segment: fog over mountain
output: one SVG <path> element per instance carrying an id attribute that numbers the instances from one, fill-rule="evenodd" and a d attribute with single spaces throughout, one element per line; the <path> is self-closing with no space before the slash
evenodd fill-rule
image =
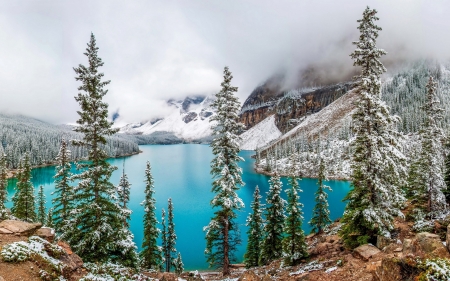
<path id="1" fill-rule="evenodd" d="M 382 28 L 377 46 L 388 50 L 388 55 L 383 59 L 387 66 L 393 66 L 398 62 L 424 57 L 442 60 L 449 58 L 450 38 L 446 34 L 450 27 L 445 11 L 449 11 L 450 3 L 446 1 L 294 1 L 290 0 L 272 1 L 249 0 L 211 1 L 98 1 L 13 1 L 1 0 L 0 5 L 0 97 L 0 111 L 6 113 L 20 113 L 54 123 L 74 122 L 77 118 L 78 106 L 73 97 L 78 93 L 73 68 L 87 61 L 83 54 L 91 31 L 95 34 L 99 48 L 99 55 L 105 62 L 103 69 L 106 79 L 112 80 L 105 100 L 110 104 L 110 113 L 120 112 L 117 122 L 136 122 L 167 114 L 167 99 L 200 94 L 208 95 L 220 89 L 223 66 L 228 65 L 234 76 L 233 84 L 239 87 L 238 95 L 243 102 L 254 87 L 276 73 L 285 73 L 284 87 L 298 86 L 299 77 L 305 73 L 314 73 L 311 83 L 325 83 L 346 79 L 351 76 L 353 69 L 349 55 L 354 48 L 351 42 L 358 39 L 357 21 L 367 5 L 378 10 L 379 24 Z"/>

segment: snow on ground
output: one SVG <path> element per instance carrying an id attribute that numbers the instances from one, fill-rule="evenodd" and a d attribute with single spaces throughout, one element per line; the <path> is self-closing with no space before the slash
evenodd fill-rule
<path id="1" fill-rule="evenodd" d="M 255 150 L 255 149 L 266 145 L 272 141 L 280 137 L 282 134 L 276 126 L 275 123 L 275 116 L 271 115 L 247 131 L 241 134 L 241 142 L 240 149 L 243 150 Z"/>

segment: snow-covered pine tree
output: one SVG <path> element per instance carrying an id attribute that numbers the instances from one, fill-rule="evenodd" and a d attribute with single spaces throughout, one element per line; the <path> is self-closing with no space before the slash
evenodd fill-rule
<path id="1" fill-rule="evenodd" d="M 261 246 L 261 252 L 259 262 L 260 265 L 264 265 L 271 261 L 282 257 L 282 249 L 283 231 L 285 218 L 284 209 L 286 202 L 285 200 L 281 198 L 282 183 L 277 173 L 269 179 L 270 187 L 266 197 L 265 220 L 265 225 L 263 230 L 264 236 Z"/>
<path id="2" fill-rule="evenodd" d="M 437 84 L 431 76 L 427 85 L 426 102 L 423 108 L 426 114 L 425 122 L 420 132 L 422 148 L 418 170 L 419 174 L 421 194 L 427 210 L 428 216 L 432 218 L 442 214 L 449 208 L 443 191 L 446 187 L 443 176 L 444 157 L 442 144 L 445 138 L 444 132 L 438 122 L 443 118 L 442 114 L 443 110 L 440 106 L 440 102 L 436 94 L 436 90 Z"/>
<path id="3" fill-rule="evenodd" d="M 165 269 L 164 267 L 167 265 L 166 262 L 167 244 L 167 229 L 165 215 L 166 217 L 164 208 L 162 209 L 161 226 L 161 240 L 162 258 L 162 262 L 160 266 L 160 271 L 164 271 Z"/>
<path id="4" fill-rule="evenodd" d="M 181 253 L 179 251 L 176 258 L 175 258 L 173 263 L 175 272 L 178 276 L 179 275 L 184 272 L 184 265 L 182 261 Z"/>
<path id="5" fill-rule="evenodd" d="M 327 225 L 331 223 L 329 207 L 327 197 L 328 199 L 328 195 L 325 190 L 327 189 L 331 191 L 331 188 L 323 183 L 326 179 L 325 174 L 325 165 L 323 160 L 321 157 L 319 167 L 318 183 L 318 188 L 315 194 L 315 201 L 316 203 L 313 209 L 313 214 L 311 219 L 309 223 L 312 227 L 312 231 L 320 234 Z"/>
<path id="6" fill-rule="evenodd" d="M 60 149 L 58 154 L 56 158 L 57 164 L 56 169 L 56 173 L 54 177 L 55 181 L 55 191 L 52 193 L 56 195 L 52 201 L 53 205 L 54 220 L 54 224 L 57 232 L 61 233 L 71 227 L 71 223 L 69 221 L 70 215 L 69 213 L 74 207 L 73 203 L 75 199 L 73 189 L 70 185 L 71 177 L 72 176 L 71 169 L 70 158 L 71 160 L 71 151 L 68 149 L 66 140 L 62 138 Z"/>
<path id="7" fill-rule="evenodd" d="M 83 134 L 83 139 L 72 143 L 77 146 L 89 147 L 87 162 L 79 163 L 76 168 L 83 172 L 71 178 L 80 180 L 75 188 L 76 194 L 76 210 L 70 213 L 74 215 L 72 219 L 78 223 L 64 234 L 64 238 L 70 243 L 73 248 L 85 261 L 100 262 L 108 260 L 128 265 L 134 261 L 127 260 L 131 256 L 137 256 L 132 254 L 135 249 L 134 243 L 129 243 L 132 239 L 132 235 L 127 235 L 123 227 L 124 217 L 115 199 L 116 188 L 110 181 L 111 174 L 117 169 L 106 161 L 108 155 L 101 147 L 106 144 L 106 137 L 118 131 L 112 128 L 113 123 L 108 121 L 108 104 L 102 101 L 107 92 L 105 88 L 111 81 L 102 81 L 104 74 L 98 71 L 103 64 L 102 60 L 98 56 L 98 49 L 94 35 L 92 33 L 85 54 L 88 58 L 89 66 L 80 65 L 74 69 L 77 75 L 75 79 L 83 84 L 77 89 L 81 91 L 75 98 L 80 105 L 81 110 L 77 112 L 81 117 L 77 121 L 78 126 L 73 130 Z"/>
<path id="8" fill-rule="evenodd" d="M 19 172 L 17 178 L 18 180 L 15 193 L 12 199 L 13 203 L 13 207 L 11 209 L 12 214 L 16 217 L 25 221 L 30 222 L 36 222 L 36 214 L 34 189 L 31 180 L 31 167 L 28 153 L 26 153 L 23 162 L 19 164 Z"/>
<path id="9" fill-rule="evenodd" d="M 50 208 L 47 214 L 46 221 L 46 226 L 51 228 L 55 228 L 53 217 L 53 208 Z"/>
<path id="10" fill-rule="evenodd" d="M 176 241 L 177 237 L 175 231 L 175 225 L 174 221 L 173 206 L 172 200 L 170 197 L 168 200 L 168 213 L 167 230 L 166 245 L 165 254 L 166 272 L 170 272 L 171 266 L 174 265 L 174 253 L 176 253 L 176 247 L 175 249 Z"/>
<path id="11" fill-rule="evenodd" d="M 224 276 L 230 274 L 229 264 L 235 259 L 233 253 L 240 242 L 239 236 L 237 235 L 238 229 L 234 219 L 237 217 L 235 211 L 244 207 L 244 203 L 238 196 L 236 192 L 244 184 L 241 178 L 242 171 L 237 162 L 244 160 L 238 154 L 240 150 L 239 148 L 238 135 L 243 128 L 243 124 L 239 122 L 238 113 L 240 109 L 240 104 L 234 93 L 238 89 L 230 84 L 233 77 L 228 67 L 224 67 L 224 80 L 221 84 L 222 88 L 216 95 L 216 99 L 212 105 L 216 110 L 216 115 L 209 120 L 216 123 L 212 126 L 214 139 L 211 143 L 212 151 L 215 157 L 211 162 L 211 173 L 213 178 L 212 191 L 215 195 L 211 203 L 212 207 L 216 210 L 208 226 L 204 227 L 207 243 L 205 253 L 210 267 L 221 267 Z"/>
<path id="12" fill-rule="evenodd" d="M 291 266 L 297 264 L 302 259 L 308 256 L 307 247 L 304 232 L 302 229 L 303 217 L 303 204 L 299 202 L 300 200 L 299 192 L 302 192 L 298 183 L 298 177 L 292 173 L 288 179 L 288 182 L 291 188 L 286 189 L 287 197 L 288 197 L 286 211 L 287 215 L 284 224 L 284 237 L 282 241 L 282 253 L 284 260 L 284 264 Z"/>
<path id="13" fill-rule="evenodd" d="M 361 74 L 355 77 L 356 83 L 355 90 L 359 97 L 356 111 L 352 116 L 352 122 L 355 138 L 351 144 L 353 152 L 351 167 L 352 171 L 352 188 L 344 200 L 348 201 L 342 220 L 343 226 L 340 232 L 347 246 L 354 247 L 366 243 L 377 235 L 389 236 L 393 226 L 393 216 L 397 215 L 402 216 L 399 207 L 405 200 L 401 188 L 404 184 L 406 161 L 398 141 L 401 136 L 396 129 L 396 124 L 400 118 L 390 115 L 389 109 L 381 99 L 381 74 L 387 70 L 378 59 L 387 52 L 376 47 L 376 40 L 381 29 L 375 24 L 377 11 L 367 7 L 359 24 L 360 36 L 359 41 L 352 43 L 356 45 L 355 51 L 350 55 L 354 61 L 354 65 L 361 67 Z"/>
<path id="14" fill-rule="evenodd" d="M 123 223 L 119 232 L 119 238 L 121 238 L 118 243 L 122 243 L 122 249 L 128 249 L 122 253 L 124 260 L 122 264 L 127 266 L 136 267 L 140 266 L 139 256 L 136 251 L 137 248 L 133 240 L 134 236 L 129 229 L 129 220 L 131 219 L 131 215 L 132 211 L 127 207 L 127 205 L 130 199 L 130 189 L 131 185 L 128 180 L 127 174 L 125 172 L 125 163 L 123 167 L 123 172 L 121 177 L 117 188 L 118 202 L 118 206 L 121 211 L 121 215 Z"/>
<path id="15" fill-rule="evenodd" d="M 43 225 L 46 225 L 46 220 L 47 214 L 45 205 L 46 203 L 44 191 L 44 189 L 42 185 L 39 186 L 37 201 L 38 208 L 37 213 L 37 222 L 39 222 Z"/>
<path id="16" fill-rule="evenodd" d="M 119 205 L 122 210 L 122 215 L 124 218 L 123 223 L 126 228 L 130 227 L 129 226 L 128 220 L 129 221 L 131 217 L 131 211 L 127 206 L 128 201 L 129 203 L 130 197 L 130 189 L 131 185 L 128 180 L 127 174 L 125 172 L 125 167 L 124 165 L 122 175 L 119 181 L 119 184 L 117 188 L 118 199 Z"/>
<path id="17" fill-rule="evenodd" d="M 151 173 L 151 166 L 148 160 L 146 164 L 145 177 L 145 200 L 140 204 L 144 206 L 144 234 L 142 246 L 142 250 L 140 253 L 141 263 L 141 267 L 145 269 L 150 269 L 157 270 L 160 268 L 162 261 L 161 257 L 162 253 L 161 247 L 157 246 L 157 240 L 159 235 L 161 231 L 157 227 L 158 221 L 157 221 L 155 212 L 156 206 L 156 201 L 153 197 L 154 191 L 154 181 L 153 177 Z"/>
<path id="18" fill-rule="evenodd" d="M 446 198 L 447 204 L 450 204 L 450 153 L 448 153 L 445 158 L 444 176 L 445 184 L 446 182 L 446 187 L 443 191 L 444 194 Z M 447 139 L 446 145 L 447 149 L 450 149 L 450 139 L 448 136 Z"/>
<path id="19" fill-rule="evenodd" d="M 7 157 L 3 152 L 0 156 L 0 220 L 7 219 L 9 216 L 5 204 L 7 201 L 7 184 L 8 186 L 7 177 Z"/>
<path id="20" fill-rule="evenodd" d="M 263 206 L 260 201 L 262 197 L 260 194 L 259 188 L 260 187 L 256 186 L 253 196 L 253 201 L 251 204 L 252 213 L 248 216 L 246 225 L 249 227 L 247 232 L 248 236 L 248 241 L 244 257 L 244 261 L 247 268 L 258 266 L 259 258 L 261 251 L 261 244 L 263 237 L 263 232 L 264 223 L 262 215 L 262 210 Z"/>

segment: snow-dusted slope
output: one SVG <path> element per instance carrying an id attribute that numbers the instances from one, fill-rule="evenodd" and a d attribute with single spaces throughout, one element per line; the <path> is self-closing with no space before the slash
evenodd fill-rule
<path id="1" fill-rule="evenodd" d="M 169 132 L 186 141 L 192 141 L 204 139 L 210 137 L 212 134 L 210 119 L 215 113 L 214 109 L 210 107 L 214 99 L 211 97 L 202 98 L 201 102 L 197 103 L 200 99 L 197 97 L 195 101 L 189 98 L 181 101 L 171 101 L 170 103 L 174 107 L 172 112 L 167 116 L 162 119 L 149 121 L 142 123 L 137 123 L 129 124 L 121 128 L 120 133 L 133 134 L 139 134 L 148 135 L 157 132 Z"/>
<path id="2" fill-rule="evenodd" d="M 307 137 L 317 136 L 321 136 L 325 138 L 329 135 L 337 132 L 350 123 L 352 114 L 355 109 L 355 105 L 357 98 L 355 91 L 350 91 L 320 111 L 314 114 L 308 116 L 298 125 L 265 148 L 273 146 L 288 139 L 299 135 L 303 135 Z"/>
<path id="3" fill-rule="evenodd" d="M 240 150 L 254 150 L 257 148 L 264 146 L 281 136 L 282 134 L 276 126 L 275 123 L 275 116 L 271 115 L 241 135 L 241 139 Z"/>

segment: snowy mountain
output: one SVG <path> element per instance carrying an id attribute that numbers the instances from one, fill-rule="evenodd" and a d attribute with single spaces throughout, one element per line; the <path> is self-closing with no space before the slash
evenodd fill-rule
<path id="1" fill-rule="evenodd" d="M 144 122 L 128 124 L 120 129 L 119 133 L 134 135 L 147 135 L 156 136 L 162 134 L 166 136 L 171 135 L 186 142 L 207 142 L 210 140 L 212 133 L 210 119 L 215 113 L 214 109 L 210 106 L 215 98 L 212 96 L 191 96 L 186 98 L 183 100 L 170 100 L 167 102 L 173 109 L 171 113 L 163 118 L 154 119 Z"/>

